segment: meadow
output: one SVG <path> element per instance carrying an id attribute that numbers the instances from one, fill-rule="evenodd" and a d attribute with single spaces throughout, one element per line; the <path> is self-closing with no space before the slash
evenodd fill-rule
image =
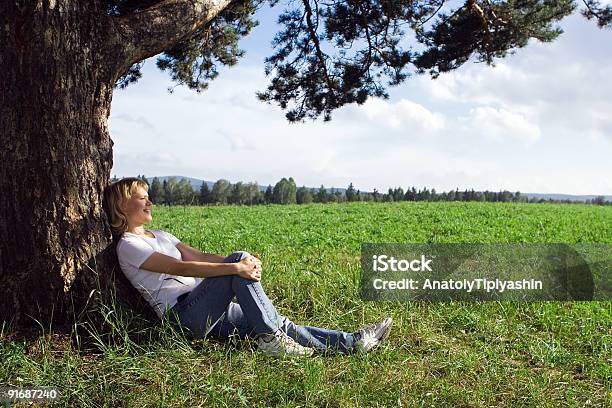
<path id="1" fill-rule="evenodd" d="M 260 255 L 263 262 L 263 285 L 280 312 L 298 323 L 348 330 L 392 316 L 396 322 L 388 340 L 378 351 L 363 355 L 318 355 L 307 359 L 266 357 L 247 341 L 231 341 L 228 345 L 211 340 L 191 340 L 167 325 L 149 322 L 112 302 L 98 310 L 106 319 L 107 334 L 90 328 L 95 347 L 80 347 L 80 334 L 67 339 L 52 333 L 30 340 L 14 340 L 5 326 L 0 334 L 0 384 L 57 386 L 61 396 L 53 406 L 156 407 L 348 407 L 433 407 L 595 407 L 612 406 L 612 301 L 587 302 L 365 302 L 359 297 L 360 243 L 612 243 L 612 206 L 493 203 L 413 203 L 399 202 L 269 206 L 168 207 L 154 206 L 152 229 L 165 229 L 186 243 L 206 252 L 225 254 L 242 249 Z"/>

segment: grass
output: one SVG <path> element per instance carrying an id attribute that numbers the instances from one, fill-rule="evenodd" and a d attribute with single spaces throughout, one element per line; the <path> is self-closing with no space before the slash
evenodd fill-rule
<path id="1" fill-rule="evenodd" d="M 6 327 L 0 332 L 0 384 L 57 386 L 62 394 L 56 406 L 238 407 L 243 406 L 315 407 L 376 406 L 505 407 L 612 406 L 612 302 L 445 302 L 363 302 L 358 295 L 360 244 L 364 242 L 517 242 L 612 243 L 612 208 L 582 205 L 466 203 L 410 203 L 376 204 L 357 203 L 338 205 L 155 208 L 152 227 L 167 230 L 186 243 L 209 252 L 224 254 L 240 249 L 259 254 L 264 262 L 264 286 L 280 312 L 300 323 L 351 330 L 390 315 L 397 322 L 385 347 L 368 355 L 320 355 L 310 359 L 271 359 L 257 352 L 249 342 L 233 341 L 226 344 L 208 340 L 189 340 L 168 326 L 149 324 L 112 302 L 97 311 L 106 317 L 107 333 L 89 327 L 95 348 L 80 346 L 76 333 L 72 339 L 48 332 L 35 340 L 15 340 Z"/>

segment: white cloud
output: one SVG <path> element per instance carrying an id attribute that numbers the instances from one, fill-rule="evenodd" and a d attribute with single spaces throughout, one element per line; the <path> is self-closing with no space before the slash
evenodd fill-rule
<path id="1" fill-rule="evenodd" d="M 478 107 L 470 110 L 470 116 L 464 120 L 468 121 L 472 129 L 477 129 L 485 137 L 501 143 L 514 139 L 522 140 L 526 145 L 530 145 L 540 139 L 541 132 L 538 126 L 529 122 L 523 115 L 511 112 L 504 109 L 497 109 L 490 107 Z"/>
<path id="2" fill-rule="evenodd" d="M 143 174 L 148 176 L 163 175 L 173 175 L 177 169 L 177 164 L 181 162 L 179 155 L 170 152 L 128 151 L 127 152 L 120 148 L 115 148 L 114 159 L 113 174 L 117 174 L 121 176 Z"/>
<path id="3" fill-rule="evenodd" d="M 125 113 L 121 113 L 113 116 L 113 119 L 123 121 L 130 123 L 136 124 L 147 130 L 154 130 L 154 127 L 152 123 L 142 116 L 133 116 L 129 114 Z"/>
<path id="4" fill-rule="evenodd" d="M 215 130 L 220 134 L 224 136 L 229 143 L 231 151 L 246 150 L 251 150 L 255 148 L 251 140 L 248 139 L 239 134 L 227 132 L 226 130 L 220 129 Z"/>
<path id="5" fill-rule="evenodd" d="M 444 116 L 438 113 L 434 113 L 421 105 L 406 99 L 402 99 L 394 103 L 389 102 L 378 98 L 371 98 L 363 104 L 360 108 L 369 120 L 379 123 L 383 123 L 394 129 L 403 128 L 408 130 L 437 131 L 444 128 Z"/>

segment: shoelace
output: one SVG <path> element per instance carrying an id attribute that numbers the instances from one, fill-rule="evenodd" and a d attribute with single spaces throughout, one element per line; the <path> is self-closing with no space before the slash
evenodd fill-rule
<path id="1" fill-rule="evenodd" d="M 285 333 L 283 332 L 282 331 L 279 335 L 280 337 L 279 341 L 285 341 L 288 345 L 292 346 L 296 346 L 297 344 L 297 342 L 292 338 Z"/>
<path id="2" fill-rule="evenodd" d="M 364 336 L 367 335 L 368 335 L 371 337 L 375 337 L 376 331 L 377 328 L 375 324 L 371 324 L 362 328 L 362 330 L 361 330 Z"/>
<path id="3" fill-rule="evenodd" d="M 280 330 L 272 336 L 269 340 L 264 340 L 269 343 L 275 341 L 281 343 L 286 343 L 290 345 L 295 345 L 297 344 L 294 339 L 289 336 L 285 333 Z"/>

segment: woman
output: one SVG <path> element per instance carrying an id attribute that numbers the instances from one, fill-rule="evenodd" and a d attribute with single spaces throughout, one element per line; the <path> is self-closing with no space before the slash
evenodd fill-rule
<path id="1" fill-rule="evenodd" d="M 262 261 L 246 252 L 235 252 L 227 257 L 201 252 L 181 242 L 172 234 L 159 230 L 146 230 L 143 226 L 152 220 L 152 203 L 148 197 L 148 185 L 138 178 L 125 178 L 110 185 L 105 193 L 113 231 L 120 236 L 117 245 L 117 254 L 121 268 L 134 287 L 144 296 L 160 318 L 168 317 L 185 327 L 196 337 L 211 335 L 224 339 L 236 333 L 241 337 L 254 336 L 257 340 L 259 349 L 268 354 L 275 355 L 286 354 L 310 356 L 314 350 L 332 350 L 346 353 L 370 351 L 376 347 L 388 336 L 392 323 L 391 317 L 377 324 L 367 326 L 354 333 L 297 325 L 278 313 L 266 295 L 260 282 L 262 274 Z M 235 296 L 239 303 L 231 302 Z"/>

